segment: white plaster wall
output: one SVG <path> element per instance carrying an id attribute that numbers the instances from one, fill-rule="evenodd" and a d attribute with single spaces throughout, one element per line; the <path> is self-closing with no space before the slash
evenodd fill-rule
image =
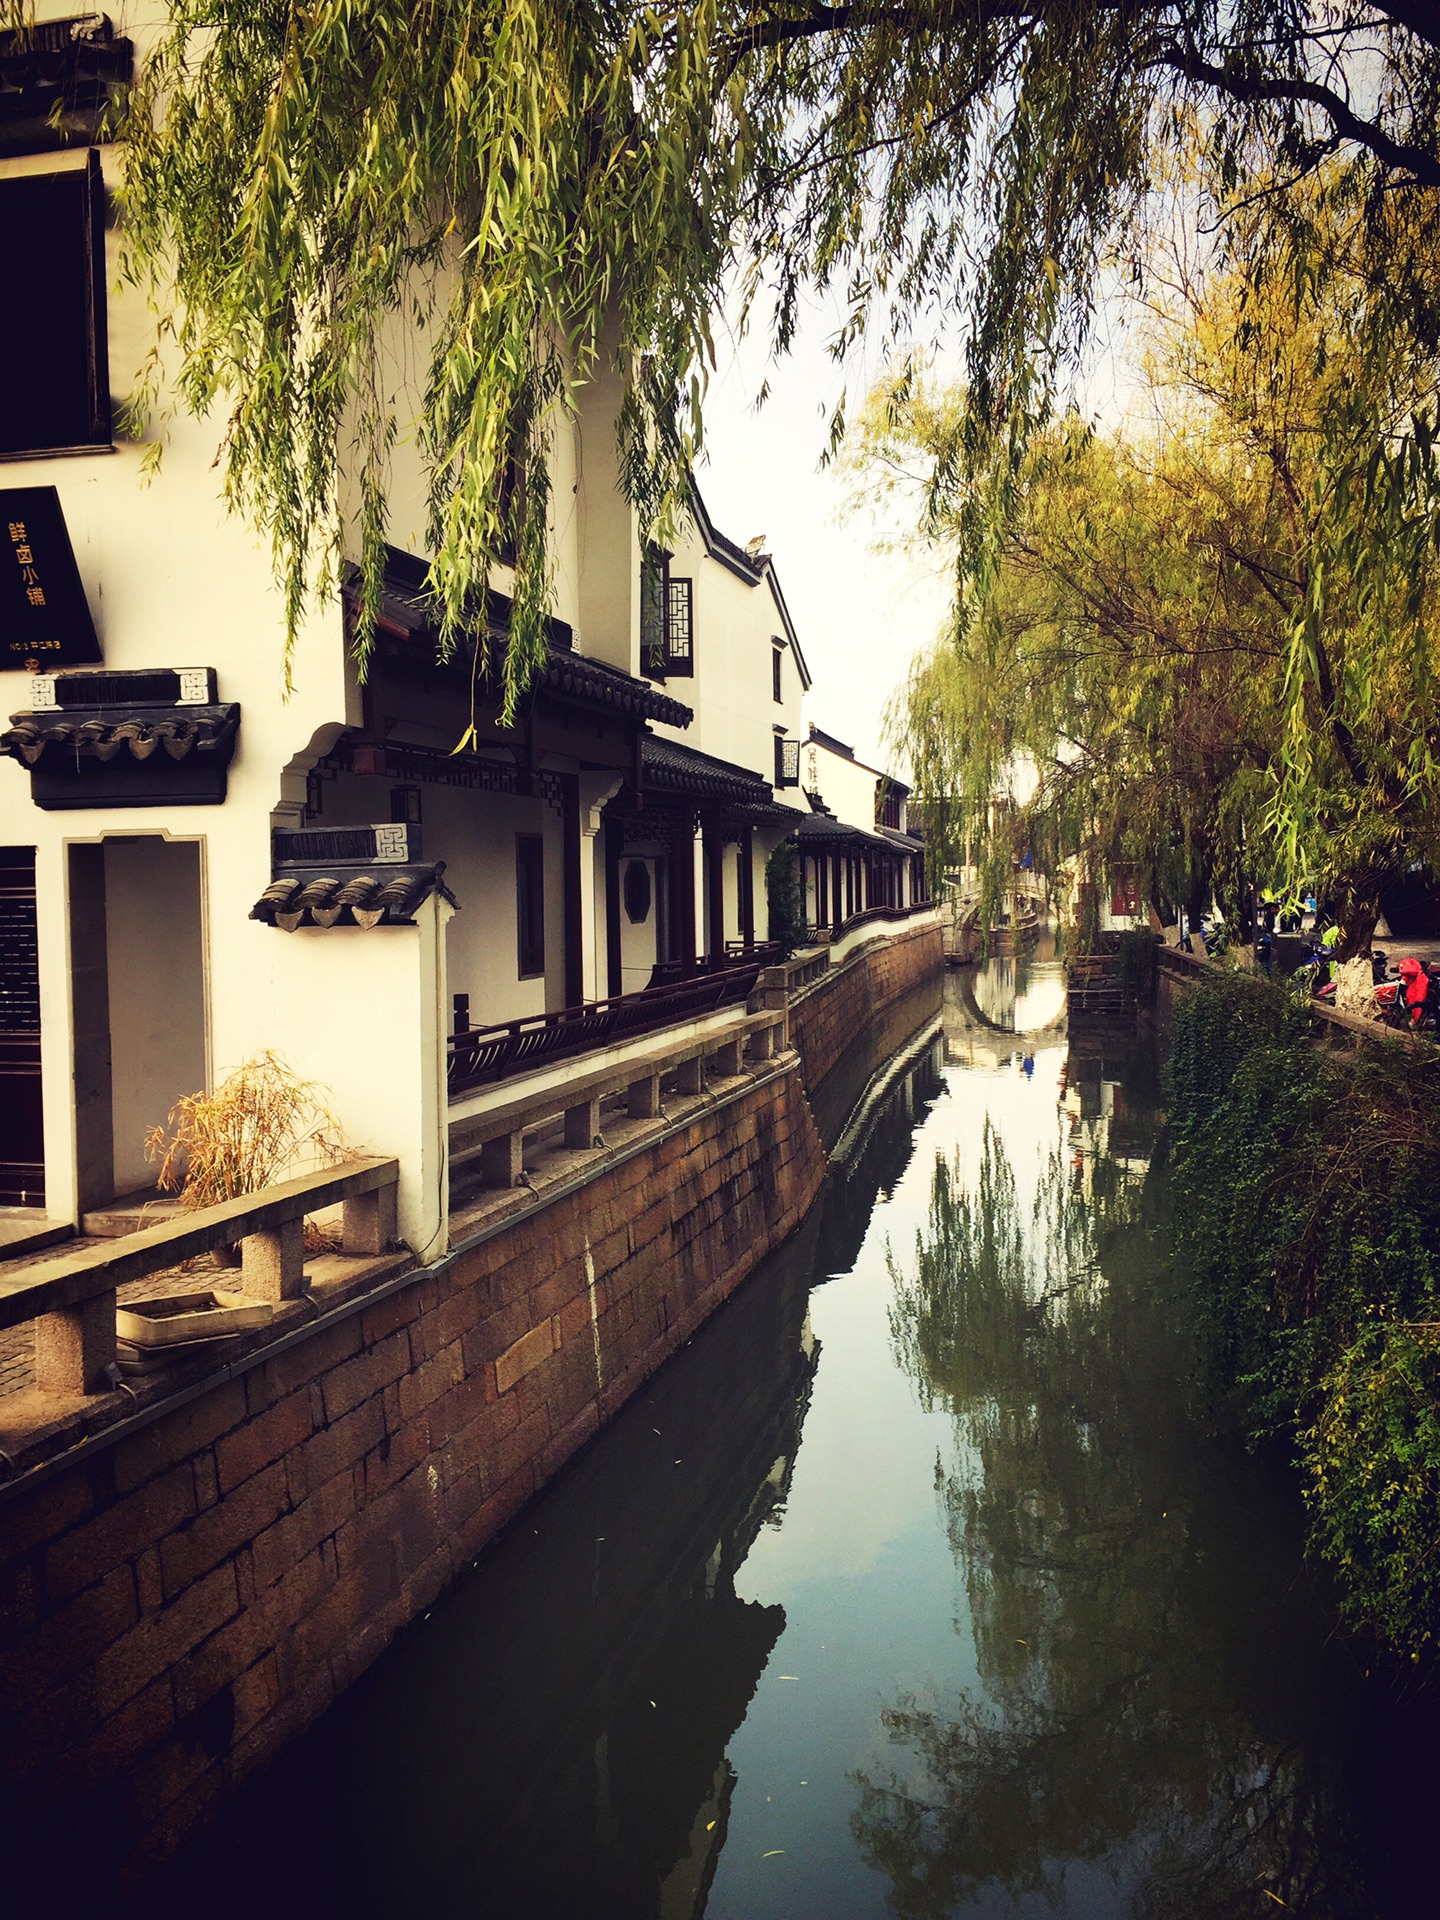
<path id="1" fill-rule="evenodd" d="M 427 856 L 447 860 L 446 881 L 459 906 L 446 929 L 450 993 L 469 993 L 471 1022 L 477 1027 L 547 1011 L 547 980 L 558 961 L 563 968 L 563 904 L 559 898 L 561 853 L 557 816 L 541 799 L 430 787 L 423 788 Z M 519 978 L 518 965 L 516 835 L 539 833 L 544 837 L 546 977 Z"/>
<path id="2" fill-rule="evenodd" d="M 414 927 L 378 927 L 372 930 L 299 928 L 292 935 L 269 929 L 270 963 L 255 985 L 263 1016 L 264 1039 L 302 1071 L 323 1081 L 351 1148 L 401 1159 L 399 1231 L 412 1246 L 434 1258 L 443 1250 L 444 1046 L 448 1002 L 443 927 L 449 910 L 434 896 L 421 907 Z M 233 1056 L 216 1053 L 216 1073 L 235 1063 Z"/>
<path id="3" fill-rule="evenodd" d="M 0 761 L 0 841 L 36 847 L 48 1197 L 52 1214 L 71 1217 L 76 1193 L 66 851 L 71 842 L 158 832 L 199 843 L 208 949 L 188 992 L 209 1004 L 210 1080 L 268 1046 L 331 1091 L 336 1115 L 351 1143 L 403 1157 L 402 1230 L 423 1238 L 438 1202 L 444 1036 L 449 1027 L 445 911 L 427 905 L 421 928 L 280 932 L 247 917 L 270 877 L 270 822 L 283 801 L 293 809 L 306 767 L 360 712 L 338 601 L 311 610 L 285 667 L 283 610 L 264 541 L 224 507 L 213 462 L 224 424 L 224 406 L 204 422 L 177 411 L 163 420 L 164 455 L 153 481 L 141 480 L 145 446 L 0 464 L 0 485 L 56 485 L 108 668 L 215 667 L 222 701 L 239 701 L 243 716 L 224 806 L 40 811 L 31 804 L 28 773 L 8 757 Z M 577 419 L 558 415 L 553 465 L 557 612 L 578 626 L 582 648 L 632 671 L 638 666 L 638 548 L 631 513 L 616 489 L 613 423 L 619 377 L 607 366 L 581 396 Z M 503 978 L 514 957 L 513 833 L 467 836 L 446 811 L 472 801 L 490 810 L 500 798 L 425 788 L 427 852 L 451 860 L 461 911 L 453 938 L 457 971 L 486 949 L 471 1018 L 504 1018 L 563 1001 L 563 860 L 559 819 L 541 805 L 547 874 L 547 976 L 544 984 Z M 798 730 L 798 677 L 786 666 L 793 697 L 777 708 L 770 695 L 771 634 L 782 631 L 771 593 L 747 586 L 705 555 L 695 543 L 697 682 L 670 689 L 698 709 L 697 727 L 676 736 L 771 776 L 775 723 Z M 142 296 L 118 290 L 119 234 L 108 236 L 110 377 L 117 402 L 130 390 L 154 337 L 154 317 Z M 417 452 L 405 435 L 396 451 L 391 539 L 423 550 L 423 500 Z M 163 6 L 118 4 L 111 16 L 143 53 L 167 18 Z M 84 152 L 0 160 L 0 176 L 84 164 Z M 0 669 L 0 716 L 29 707 L 25 674 Z M 410 337 L 394 347 L 397 375 L 423 377 L 422 343 Z M 353 819 L 384 818 L 389 784 L 376 781 Z M 108 186 L 118 186 L 123 155 L 112 146 L 101 155 Z M 39 20 L 67 17 L 69 0 L 37 0 Z M 325 824 L 343 821 L 336 784 L 327 786 Z M 509 915 L 509 932 L 491 940 L 495 917 Z"/>
<path id="4" fill-rule="evenodd" d="M 875 804 L 878 775 L 876 770 L 838 754 L 811 738 L 801 747 L 801 778 L 804 791 L 817 793 L 838 820 L 867 832 L 873 832 L 875 827 Z"/>
<path id="5" fill-rule="evenodd" d="M 579 569 L 575 603 L 579 650 L 633 675 L 639 672 L 639 582 L 641 555 L 634 514 L 621 489 L 615 424 L 623 397 L 623 376 L 615 358 L 616 333 L 613 327 L 604 341 L 591 378 L 579 391 L 572 443 L 575 467 L 571 498 L 574 503 L 574 537 Z M 564 503 L 557 500 L 557 520 Z"/>
<path id="6" fill-rule="evenodd" d="M 773 782 L 776 726 L 793 738 L 799 734 L 802 688 L 796 659 L 787 642 L 782 665 L 782 702 L 773 701 L 772 657 L 775 639 L 785 639 L 784 626 L 767 578 L 752 586 L 707 553 L 698 530 L 689 523 L 677 539 L 671 562 L 671 575 L 693 579 L 694 675 L 669 681 L 666 690 L 693 708 L 695 718 L 688 729 L 657 727 L 655 731 L 750 770 Z"/>
<path id="7" fill-rule="evenodd" d="M 246 917 L 270 876 L 269 826 L 286 765 L 302 757 L 314 737 L 359 720 L 347 674 L 339 603 L 315 610 L 297 639 L 291 662 L 293 691 L 285 691 L 282 608 L 264 544 L 242 520 L 226 513 L 213 464 L 224 412 L 205 422 L 177 413 L 165 420 L 161 468 L 147 486 L 141 476 L 142 445 L 60 458 L 0 461 L 0 486 L 56 485 L 108 668 L 214 666 L 221 699 L 242 705 L 240 733 L 224 806 L 102 809 L 44 813 L 31 804 L 28 773 L 10 758 L 0 759 L 0 841 L 36 847 L 48 1200 L 58 1218 L 74 1214 L 75 1164 L 65 848 L 72 842 L 159 831 L 203 841 L 212 1073 L 273 1044 L 287 1052 L 299 1070 L 336 1088 L 339 1116 L 353 1140 L 398 1139 L 398 1107 L 382 1080 L 360 1066 L 415 1037 L 421 998 L 433 998 L 433 982 L 419 978 L 417 936 L 385 929 L 336 944 L 331 935 L 285 936 Z M 108 235 L 110 372 L 116 398 L 128 392 L 153 338 L 154 316 L 134 292 L 117 292 L 119 235 Z M 0 716 L 28 708 L 26 674 L 0 669 Z M 0 176 L 83 164 L 84 153 L 0 161 Z M 161 8 L 115 8 L 116 27 L 143 43 Z M 117 185 L 122 157 L 113 146 L 101 154 L 108 186 Z M 74 8 L 40 0 L 39 19 L 66 17 Z M 377 1009 L 385 1015 L 384 1045 L 376 1046 Z"/>
<path id="8" fill-rule="evenodd" d="M 658 952 L 658 918 L 661 902 L 659 870 L 662 862 L 655 856 L 627 851 L 621 857 L 619 864 L 622 993 L 641 991 L 648 983 Z M 644 922 L 633 922 L 624 907 L 624 887 L 626 870 L 633 860 L 646 866 L 650 879 L 650 908 Z"/>
<path id="9" fill-rule="evenodd" d="M 395 413 L 398 433 L 390 458 L 387 537 L 392 544 L 421 558 L 428 553 L 428 481 L 417 431 L 437 328 L 457 279 L 453 266 L 441 266 L 419 286 L 423 301 L 423 324 L 417 324 L 413 306 L 391 315 L 379 336 L 384 390 Z M 581 618 L 579 550 L 583 515 L 577 494 L 579 482 L 578 451 L 582 435 L 571 395 L 556 401 L 549 418 L 550 546 L 553 572 L 552 607 L 557 617 L 576 628 Z M 498 592 L 513 595 L 514 570 L 497 563 L 490 583 Z M 352 488 L 345 499 L 352 525 L 357 515 L 358 493 Z"/>

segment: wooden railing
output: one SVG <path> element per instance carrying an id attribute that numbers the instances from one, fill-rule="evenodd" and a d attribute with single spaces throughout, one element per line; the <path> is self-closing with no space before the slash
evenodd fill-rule
<path id="1" fill-rule="evenodd" d="M 448 1086 L 452 1097 L 555 1061 L 740 1004 L 746 1000 L 761 971 L 779 952 L 777 944 L 747 949 L 743 959 L 732 958 L 676 985 L 663 985 L 547 1013 L 481 1027 L 468 1027 L 468 1001 L 456 995 L 456 1030 L 449 1039 Z"/>
<path id="2" fill-rule="evenodd" d="M 674 960 L 655 963 L 645 990 L 649 992 L 752 964 L 767 966 L 778 960 L 782 949 L 779 942 L 749 943 L 731 942 L 726 944 L 722 955 L 705 955 L 692 960 Z"/>
<path id="3" fill-rule="evenodd" d="M 620 1096 L 625 1121 L 653 1121 L 662 1117 L 662 1088 L 683 1099 L 704 1094 L 711 1082 L 726 1081 L 769 1062 L 788 1044 L 788 1021 L 783 991 L 774 1006 L 732 1007 L 687 1036 L 662 1032 L 647 1044 L 564 1075 L 559 1084 L 501 1089 L 481 1109 L 452 1121 L 450 1130 L 452 1206 L 458 1194 L 465 1202 L 490 1188 L 511 1189 L 526 1183 L 525 1152 L 527 1138 L 563 1122 L 555 1144 L 568 1152 L 591 1152 L 602 1145 L 602 1104 Z M 762 985 L 755 999 L 772 999 Z"/>
<path id="4" fill-rule="evenodd" d="M 299 1297 L 303 1289 L 303 1226 L 305 1217 L 337 1202 L 343 1203 L 342 1252 L 374 1256 L 388 1251 L 396 1233 L 397 1160 L 369 1156 L 268 1187 L 259 1192 L 175 1216 L 154 1227 L 0 1275 L 0 1330 L 34 1321 L 36 1332 L 36 1385 L 43 1390 L 86 1394 L 106 1390 L 116 1358 L 117 1287 L 174 1267 L 187 1259 L 239 1242 L 242 1248 L 241 1289 L 253 1298 L 278 1302 Z"/>

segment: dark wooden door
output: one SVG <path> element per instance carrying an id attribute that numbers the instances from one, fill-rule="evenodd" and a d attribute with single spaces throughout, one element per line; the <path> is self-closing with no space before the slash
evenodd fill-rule
<path id="1" fill-rule="evenodd" d="M 34 848 L 0 848 L 0 1205 L 44 1207 L 44 1158 L 41 1083 L 41 1043 Z"/>

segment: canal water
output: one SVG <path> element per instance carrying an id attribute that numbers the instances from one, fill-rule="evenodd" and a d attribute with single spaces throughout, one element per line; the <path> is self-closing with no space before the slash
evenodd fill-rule
<path id="1" fill-rule="evenodd" d="M 1133 1039 L 1066 1033 L 1058 968 L 999 962 L 949 978 L 942 1021 L 894 1064 L 884 1093 L 845 1130 L 843 1163 L 801 1235 L 754 1277 L 498 1545 L 144 1897 L 145 1912 L 419 1916 L 440 1920 L 936 1920 L 949 1915 L 1215 1920 L 1288 1913 L 1356 1920 L 1429 1911 L 1436 1747 L 1342 1638 L 1301 1556 L 1298 1498 L 1283 1463 L 1252 1457 L 1212 1419 L 1182 1291 L 1165 1258 L 1155 1058 Z"/>

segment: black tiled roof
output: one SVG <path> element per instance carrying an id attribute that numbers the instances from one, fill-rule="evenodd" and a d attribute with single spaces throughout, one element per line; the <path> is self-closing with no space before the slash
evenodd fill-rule
<path id="1" fill-rule="evenodd" d="M 796 827 L 804 816 L 797 809 L 778 802 L 771 801 L 767 803 L 741 803 L 732 809 L 731 816 L 747 824 L 780 824 L 790 828 Z"/>
<path id="2" fill-rule="evenodd" d="M 669 725 L 687 727 L 694 715 L 689 707 L 643 682 L 589 656 L 555 651 L 540 672 L 537 684 L 547 692 L 593 705 L 604 706 Z"/>
<path id="3" fill-rule="evenodd" d="M 642 757 L 646 787 L 757 806 L 773 805 L 772 786 L 763 775 L 691 748 L 648 734 L 642 737 Z"/>
<path id="4" fill-rule="evenodd" d="M 443 884 L 444 861 L 430 864 L 397 865 L 363 869 L 348 868 L 288 870 L 274 879 L 251 910 L 249 917 L 289 932 L 302 925 L 324 928 L 356 926 L 369 930 L 379 925 L 412 925 L 414 912 L 434 891 L 455 905 L 454 897 Z"/>
<path id="5" fill-rule="evenodd" d="M 693 716 L 691 708 L 645 682 L 603 662 L 573 651 L 573 630 L 567 623 L 549 617 L 545 625 L 551 653 L 535 679 L 539 689 L 557 696 L 678 727 L 688 726 Z M 430 602 L 424 588 L 427 562 L 400 550 L 389 547 L 378 612 L 385 623 L 409 639 L 433 642 L 436 633 L 430 618 Z M 503 644 L 509 631 L 514 608 L 509 596 L 488 588 L 476 616 L 493 638 Z M 344 589 L 353 602 L 357 593 L 358 573 L 351 568 Z"/>
<path id="6" fill-rule="evenodd" d="M 209 756 L 227 755 L 239 723 L 239 704 L 205 706 L 71 708 L 14 714 L 9 728 L 0 735 L 0 749 L 32 768 L 46 755 L 87 758 L 107 763 L 123 753 L 141 762 L 159 752 L 176 762 L 195 754 Z"/>
<path id="7" fill-rule="evenodd" d="M 797 838 L 802 846 L 814 844 L 846 844 L 880 848 L 887 853 L 902 845 L 908 845 L 908 851 L 919 851 L 918 845 L 907 843 L 906 836 L 881 837 L 883 830 L 869 832 L 840 821 L 831 815 L 819 813 L 801 817 L 797 829 Z"/>
<path id="8" fill-rule="evenodd" d="M 43 152 L 99 137 L 115 137 L 103 133 L 107 113 L 131 79 L 133 60 L 132 42 L 115 38 L 110 20 L 99 13 L 79 13 L 63 20 L 33 23 L 0 31 L 0 154 Z"/>

